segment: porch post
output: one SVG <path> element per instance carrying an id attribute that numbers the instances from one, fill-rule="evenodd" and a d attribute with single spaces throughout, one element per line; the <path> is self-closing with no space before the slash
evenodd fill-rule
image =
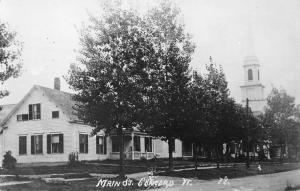
<path id="1" fill-rule="evenodd" d="M 134 160 L 134 134 L 132 131 L 131 136 L 132 140 L 131 143 L 131 147 L 132 149 L 131 148 L 132 152 L 131 150 L 132 160 Z"/>
<path id="2" fill-rule="evenodd" d="M 192 157 L 194 157 L 194 143 L 192 143 L 191 147 L 192 145 Z"/>
<path id="3" fill-rule="evenodd" d="M 155 139 L 152 137 L 151 136 L 152 142 L 152 147 L 153 157 L 155 154 L 155 141 L 154 143 Z"/>

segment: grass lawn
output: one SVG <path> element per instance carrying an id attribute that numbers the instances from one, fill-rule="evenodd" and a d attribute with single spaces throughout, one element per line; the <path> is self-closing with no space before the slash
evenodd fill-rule
<path id="1" fill-rule="evenodd" d="M 76 167 L 69 167 L 68 165 L 48 166 L 35 166 L 21 167 L 17 167 L 13 170 L 8 172 L 0 169 L 0 174 L 26 175 L 47 174 L 51 174 L 74 173 L 88 173 L 111 174 L 118 174 L 119 170 L 119 160 L 106 160 L 104 161 L 86 161 L 85 164 L 82 164 Z M 125 174 L 129 174 L 147 171 L 154 167 L 162 169 L 168 168 L 168 160 L 151 161 L 131 160 L 125 160 Z M 179 167 L 186 166 L 194 165 L 194 163 L 189 161 L 174 161 L 175 168 Z M 111 166 L 108 164 L 112 164 Z"/>
<path id="2" fill-rule="evenodd" d="M 130 186 L 109 187 L 103 187 L 105 188 L 99 187 L 97 188 L 96 186 L 98 182 L 98 179 L 93 178 L 95 179 L 92 179 L 76 181 L 67 182 L 66 184 L 48 184 L 43 181 L 38 179 L 34 180 L 30 183 L 26 184 L 13 185 L 9 186 L 4 186 L 0 187 L 0 190 L 19 191 L 19 190 L 26 191 L 41 190 L 58 191 L 62 191 L 64 190 L 71 191 L 96 190 L 107 191 L 116 190 L 114 191 L 123 190 L 142 190 L 147 188 L 145 187 L 140 187 L 138 186 L 138 182 L 135 180 L 133 180 L 133 184 Z M 109 180 L 114 180 L 118 181 L 118 179 L 111 179 Z"/>
<path id="3" fill-rule="evenodd" d="M 26 175 L 47 174 L 52 174 L 73 173 L 88 173 L 109 174 L 118 174 L 119 170 L 119 166 L 106 166 L 86 164 L 83 164 L 77 167 L 70 167 L 66 165 L 54 166 L 43 166 L 23 167 L 18 167 L 11 171 L 7 172 L 0 170 L 0 174 L 5 174 L 22 175 Z M 125 174 L 129 174 L 148 171 L 147 170 L 149 169 L 146 167 L 125 167 Z"/>
<path id="4" fill-rule="evenodd" d="M 262 171 L 258 170 L 258 166 L 254 165 L 247 169 L 245 165 L 238 165 L 231 167 L 225 167 L 218 169 L 209 169 L 187 170 L 182 171 L 164 172 L 160 173 L 157 175 L 165 176 L 169 176 L 187 178 L 195 178 L 203 180 L 206 180 L 224 178 L 226 175 L 229 179 L 233 178 L 249 176 L 261 174 L 270 174 L 280 172 L 293 170 L 298 169 L 300 169 L 300 164 L 298 163 L 293 163 L 291 164 L 263 164 L 261 165 Z"/>

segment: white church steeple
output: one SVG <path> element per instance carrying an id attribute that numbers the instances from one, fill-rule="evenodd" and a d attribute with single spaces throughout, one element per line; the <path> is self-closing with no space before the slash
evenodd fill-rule
<path id="1" fill-rule="evenodd" d="M 255 54 L 254 49 L 254 40 L 253 35 L 251 17 L 249 13 L 248 27 L 246 41 L 246 54 L 244 58 L 243 64 L 244 74 L 244 84 L 241 88 L 242 94 L 242 102 L 244 106 L 246 102 L 247 97 L 249 100 L 249 106 L 254 113 L 254 114 L 258 114 L 263 112 L 264 107 L 266 103 L 266 101 L 264 97 L 264 87 L 261 82 L 260 64 L 258 59 Z"/>

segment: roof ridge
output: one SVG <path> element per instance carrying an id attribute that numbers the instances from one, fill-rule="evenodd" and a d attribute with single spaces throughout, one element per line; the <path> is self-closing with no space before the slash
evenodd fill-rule
<path id="1" fill-rule="evenodd" d="M 11 117 L 18 109 L 30 95 L 34 90 L 39 90 L 45 92 L 49 98 L 53 100 L 66 114 L 71 119 L 69 120 L 73 120 L 77 118 L 78 117 L 73 114 L 73 106 L 74 102 L 72 99 L 72 97 L 74 94 L 67 92 L 62 91 L 54 89 L 53 89 L 39 85 L 34 85 L 29 91 L 21 100 L 18 104 L 14 105 L 13 108 L 8 114 L 1 122 L 0 120 L 0 128 L 2 125 L 2 128 Z"/>
<path id="2" fill-rule="evenodd" d="M 16 105 L 18 103 L 14 103 L 12 104 L 4 104 L 0 105 L 1 106 L 5 106 Z"/>
<path id="3" fill-rule="evenodd" d="M 71 95 L 75 95 L 74 94 L 69 92 L 58 90 L 51 88 L 39 85 L 35 84 L 34 86 L 41 88 L 44 88 L 48 90 L 55 91 L 67 94 Z"/>

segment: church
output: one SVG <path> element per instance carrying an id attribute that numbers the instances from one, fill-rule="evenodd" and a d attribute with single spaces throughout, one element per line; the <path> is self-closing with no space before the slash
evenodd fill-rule
<path id="1" fill-rule="evenodd" d="M 244 85 L 241 86 L 242 96 L 242 104 L 246 106 L 246 101 L 248 98 L 249 102 L 249 106 L 254 115 L 257 116 L 260 114 L 262 114 L 266 105 L 266 100 L 264 96 L 264 90 L 265 86 L 261 83 L 260 78 L 260 66 L 258 58 L 255 56 L 246 56 L 244 59 L 243 70 L 244 68 Z"/>
<path id="2" fill-rule="evenodd" d="M 264 93 L 264 89 L 265 87 L 261 82 L 260 64 L 254 50 L 254 41 L 252 29 L 252 24 L 250 21 L 250 16 L 249 14 L 249 18 L 248 29 L 246 39 L 246 56 L 245 56 L 243 61 L 244 79 L 244 83 L 241 87 L 241 93 L 242 102 L 243 106 L 246 106 L 246 101 L 248 98 L 249 103 L 248 103 L 250 108 L 254 115 L 255 116 L 262 114 L 266 105 L 266 99 Z"/>

